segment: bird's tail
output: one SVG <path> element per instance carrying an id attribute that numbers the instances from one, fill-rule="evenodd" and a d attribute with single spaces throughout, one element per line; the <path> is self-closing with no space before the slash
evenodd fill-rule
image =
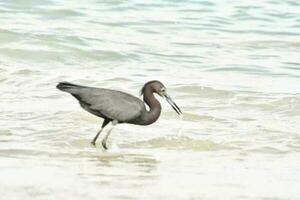
<path id="1" fill-rule="evenodd" d="M 59 82 L 56 87 L 58 89 L 62 91 L 63 91 L 67 92 L 72 93 L 77 90 L 81 88 L 84 88 L 84 86 L 77 85 L 72 83 L 66 82 Z"/>

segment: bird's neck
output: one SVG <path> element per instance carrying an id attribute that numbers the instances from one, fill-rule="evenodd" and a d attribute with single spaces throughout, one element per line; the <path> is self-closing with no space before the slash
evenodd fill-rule
<path id="1" fill-rule="evenodd" d="M 149 106 L 150 110 L 146 113 L 145 120 L 145 124 L 151 124 L 155 122 L 159 117 L 161 112 L 161 106 L 159 102 L 155 97 L 153 93 L 154 92 L 152 88 L 150 87 L 146 87 L 144 93 L 143 99 L 144 97 L 144 102 Z"/>

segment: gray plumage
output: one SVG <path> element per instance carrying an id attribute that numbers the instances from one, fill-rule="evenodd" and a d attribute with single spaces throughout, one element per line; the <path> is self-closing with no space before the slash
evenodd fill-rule
<path id="1" fill-rule="evenodd" d="M 144 97 L 144 101 L 142 101 L 138 98 L 126 93 L 114 90 L 107 89 L 101 88 L 90 87 L 78 85 L 66 82 L 60 82 L 56 87 L 61 90 L 69 93 L 75 97 L 79 102 L 82 108 L 91 113 L 104 119 L 101 129 L 91 143 L 94 145 L 98 137 L 103 128 L 111 121 L 113 121 L 113 124 L 122 123 L 126 123 L 142 125 L 147 125 L 152 123 L 156 121 L 160 115 L 161 109 L 160 104 L 154 96 L 153 93 L 157 93 L 161 96 L 164 96 L 178 114 L 181 114 L 181 112 L 177 105 L 175 104 L 167 94 L 164 86 L 161 82 L 157 81 L 150 81 L 143 86 L 141 93 Z M 103 147 L 107 149 L 106 144 L 107 135 L 104 142 L 102 142 Z M 147 111 L 144 102 L 146 102 L 151 110 Z"/>
<path id="2" fill-rule="evenodd" d="M 103 118 L 107 118 L 112 120 L 116 119 L 120 123 L 127 122 L 127 123 L 139 116 L 145 110 L 145 106 L 143 102 L 139 99 L 131 95 L 127 94 L 123 92 L 113 90 L 101 88 L 97 88 L 81 86 L 68 83 L 60 83 L 58 88 L 64 91 L 71 93 L 74 97 L 78 99 L 82 108 L 95 115 Z"/>

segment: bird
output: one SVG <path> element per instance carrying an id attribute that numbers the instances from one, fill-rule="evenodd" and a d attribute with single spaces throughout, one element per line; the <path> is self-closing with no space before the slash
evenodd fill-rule
<path id="1" fill-rule="evenodd" d="M 107 150 L 107 140 L 113 128 L 118 124 L 125 123 L 137 125 L 149 125 L 157 121 L 161 113 L 161 103 L 155 98 L 154 93 L 158 94 L 160 96 L 165 98 L 167 102 L 171 105 L 178 115 L 182 116 L 182 112 L 180 109 L 168 94 L 165 86 L 159 80 L 153 80 L 145 83 L 140 91 L 140 95 L 143 96 L 143 101 L 139 98 L 127 93 L 120 91 L 109 89 L 84 86 L 67 82 L 59 82 L 56 86 L 57 89 L 69 93 L 78 100 L 81 107 L 92 114 L 104 119 L 101 128 L 97 133 L 91 142 L 92 145 L 96 145 L 96 141 L 105 126 L 111 122 L 112 126 L 102 140 L 102 147 Z M 150 108 L 146 109 L 146 104 Z"/>

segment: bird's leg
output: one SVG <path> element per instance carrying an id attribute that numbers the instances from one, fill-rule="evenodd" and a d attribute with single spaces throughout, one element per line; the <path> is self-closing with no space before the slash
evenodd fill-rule
<path id="1" fill-rule="evenodd" d="M 112 126 L 113 125 L 107 133 L 103 140 L 102 141 L 102 145 L 104 149 L 107 149 L 107 147 L 106 143 L 109 136 L 112 130 L 118 122 L 117 120 L 113 120 L 112 122 Z"/>
<path id="2" fill-rule="evenodd" d="M 102 132 L 103 128 L 101 128 L 91 142 L 91 144 L 95 146 L 96 142 L 97 139 L 101 132 Z"/>
<path id="3" fill-rule="evenodd" d="M 111 120 L 105 119 L 104 120 L 101 127 L 100 131 L 99 131 L 91 142 L 92 145 L 95 145 L 97 139 L 104 128 L 110 121 Z"/>

